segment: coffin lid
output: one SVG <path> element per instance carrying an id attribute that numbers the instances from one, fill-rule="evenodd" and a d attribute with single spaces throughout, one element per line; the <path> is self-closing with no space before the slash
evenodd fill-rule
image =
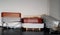
<path id="1" fill-rule="evenodd" d="M 21 13 L 17 13 L 11 12 L 2 12 L 1 15 L 3 17 L 21 17 Z"/>

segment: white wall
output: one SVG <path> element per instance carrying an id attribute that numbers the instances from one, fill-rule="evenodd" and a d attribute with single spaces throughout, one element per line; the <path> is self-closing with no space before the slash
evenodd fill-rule
<path id="1" fill-rule="evenodd" d="M 40 15 L 45 14 L 49 15 L 49 0 L 0 0 L 0 9 L 1 11 L 0 12 L 6 11 L 9 12 L 21 12 L 22 13 L 22 17 L 29 16 L 30 15 L 34 15 L 32 16 L 36 15 Z"/>
<path id="2" fill-rule="evenodd" d="M 50 15 L 54 17 L 59 20 L 60 20 L 60 0 L 50 0 Z"/>
<path id="3" fill-rule="evenodd" d="M 0 12 L 21 12 L 22 13 L 22 17 L 26 17 L 26 16 L 29 16 L 32 15 L 32 16 L 35 16 L 36 15 L 36 16 L 39 16 L 43 14 L 46 14 L 49 15 L 49 0 L 0 0 Z M 1 20 L 0 21 L 1 22 Z M 1 15 L 1 14 L 0 14 Z M 0 16 L 1 17 L 1 16 Z M 0 19 L 1 19 L 1 18 Z"/>

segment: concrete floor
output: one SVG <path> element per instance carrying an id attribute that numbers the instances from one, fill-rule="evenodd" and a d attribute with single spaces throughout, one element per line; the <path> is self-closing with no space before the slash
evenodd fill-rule
<path id="1" fill-rule="evenodd" d="M 23 32 L 19 29 L 12 29 L 4 30 L 0 29 L 0 35 L 60 35 L 60 34 L 49 34 L 42 32 Z"/>

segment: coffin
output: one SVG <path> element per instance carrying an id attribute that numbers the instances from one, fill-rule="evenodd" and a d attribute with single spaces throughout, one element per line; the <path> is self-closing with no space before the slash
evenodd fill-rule
<path id="1" fill-rule="evenodd" d="M 41 18 L 23 18 L 22 21 L 24 23 L 43 23 L 43 19 Z"/>
<path id="2" fill-rule="evenodd" d="M 33 32 L 37 31 L 37 32 L 41 31 L 42 27 L 43 29 L 44 27 L 43 19 L 41 18 L 23 18 L 22 21 L 23 22 L 22 25 L 23 30 L 28 31 L 35 31 Z"/>
<path id="3" fill-rule="evenodd" d="M 16 28 L 21 27 L 21 13 L 17 13 L 9 12 L 2 12 L 1 14 L 3 24 L 4 22 L 3 27 L 5 27 Z"/>
<path id="4" fill-rule="evenodd" d="M 44 18 L 44 23 L 46 24 L 46 28 L 48 28 L 54 31 L 58 31 L 56 30 L 60 29 L 60 21 L 53 17 L 48 15 L 42 15 L 43 20 Z"/>

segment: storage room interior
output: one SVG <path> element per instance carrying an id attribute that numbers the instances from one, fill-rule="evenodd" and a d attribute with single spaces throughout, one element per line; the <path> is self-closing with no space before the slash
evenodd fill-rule
<path id="1" fill-rule="evenodd" d="M 60 20 L 60 0 L 0 0 L 0 24 L 2 23 L 1 19 L 2 21 L 1 13 L 4 12 L 11 12 L 16 13 L 14 12 L 21 13 L 21 18 L 27 17 L 31 17 L 36 16 L 41 17 L 41 15 L 46 14 L 44 15 L 49 15 L 57 19 L 58 20 Z"/>

